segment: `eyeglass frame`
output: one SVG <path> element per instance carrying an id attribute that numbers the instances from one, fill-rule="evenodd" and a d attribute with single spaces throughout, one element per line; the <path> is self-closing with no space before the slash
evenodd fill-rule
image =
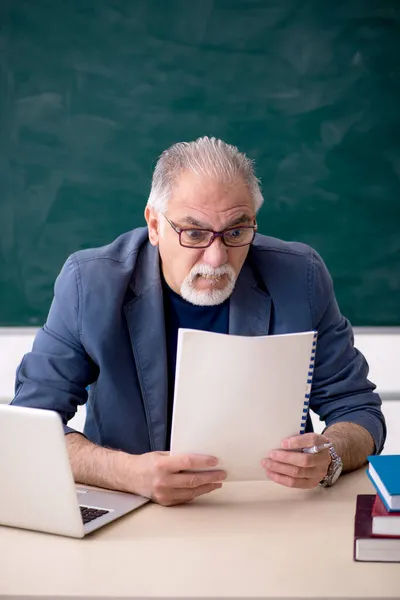
<path id="1" fill-rule="evenodd" d="M 163 213 L 161 213 L 170 225 L 174 231 L 178 234 L 179 238 L 179 242 L 182 247 L 192 249 L 205 249 L 211 246 L 214 241 L 217 237 L 220 237 L 224 245 L 229 248 L 237 248 L 246 246 L 250 245 L 254 240 L 258 227 L 255 218 L 254 221 L 254 225 L 250 226 L 237 226 L 227 228 L 220 232 L 218 232 L 204 228 L 194 227 L 180 228 L 175 224 Z M 207 232 L 212 234 L 210 241 L 206 246 L 190 246 L 182 244 L 181 238 L 181 234 L 187 231 L 192 231 L 197 230 Z M 233 246 L 226 243 L 223 235 L 227 232 L 236 229 L 253 229 L 253 236 L 250 242 Z"/>

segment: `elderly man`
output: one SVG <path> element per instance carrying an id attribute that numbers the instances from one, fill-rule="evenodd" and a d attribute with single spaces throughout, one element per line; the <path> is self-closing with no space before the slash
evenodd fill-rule
<path id="1" fill-rule="evenodd" d="M 315 435 L 309 418 L 305 435 L 288 438 L 262 462 L 269 478 L 282 485 L 303 488 L 334 484 L 342 468 L 349 471 L 364 464 L 368 454 L 381 451 L 386 433 L 380 398 L 373 391 L 375 386 L 367 380 L 368 367 L 363 356 L 354 348 L 351 326 L 338 309 L 330 276 L 319 255 L 307 245 L 286 242 L 257 234 L 256 213 L 264 201 L 250 160 L 236 148 L 214 138 L 203 137 L 194 142 L 176 144 L 162 154 L 156 166 L 145 214 L 148 227 L 130 231 L 103 248 L 77 252 L 68 259 L 56 281 L 55 294 L 46 323 L 36 336 L 32 351 L 24 357 L 18 370 L 14 404 L 57 410 L 64 421 L 68 451 L 75 479 L 81 483 L 140 494 L 164 505 L 182 503 L 219 488 L 226 474 L 222 470 L 206 470 L 218 465 L 215 457 L 193 455 L 171 456 L 168 452 L 172 410 L 178 327 L 196 328 L 216 332 L 252 336 L 318 330 L 318 344 L 310 406 L 328 425 L 323 435 Z M 83 436 L 66 425 L 83 403 L 87 402 L 87 417 Z M 299 448 L 321 446 L 329 441 L 334 445 L 314 454 L 295 451 Z M 194 474 L 185 471 L 199 469 L 205 470 Z"/>

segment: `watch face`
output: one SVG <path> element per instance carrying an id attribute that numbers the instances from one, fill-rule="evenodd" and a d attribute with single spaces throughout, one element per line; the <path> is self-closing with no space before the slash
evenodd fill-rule
<path id="1" fill-rule="evenodd" d="M 330 487 L 335 484 L 341 473 L 343 468 L 343 464 L 342 460 L 336 453 L 333 448 L 329 448 L 331 456 L 331 462 L 328 468 L 328 472 L 324 478 L 319 484 L 323 487 Z"/>
<path id="2" fill-rule="evenodd" d="M 331 476 L 330 479 L 330 485 L 332 485 L 336 482 L 340 475 L 342 471 L 342 464 L 341 460 L 338 464 L 333 467 L 333 471 Z"/>

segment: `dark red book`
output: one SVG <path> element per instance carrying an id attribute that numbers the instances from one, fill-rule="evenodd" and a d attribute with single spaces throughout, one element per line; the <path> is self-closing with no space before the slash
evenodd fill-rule
<path id="1" fill-rule="evenodd" d="M 373 535 L 400 536 L 400 512 L 395 512 L 387 510 L 378 493 L 375 497 L 374 503 L 372 509 L 372 531 Z"/>
<path id="2" fill-rule="evenodd" d="M 357 561 L 382 562 L 400 562 L 400 537 L 378 536 L 372 534 L 372 509 L 375 499 L 375 495 L 357 495 L 354 531 L 354 559 Z"/>

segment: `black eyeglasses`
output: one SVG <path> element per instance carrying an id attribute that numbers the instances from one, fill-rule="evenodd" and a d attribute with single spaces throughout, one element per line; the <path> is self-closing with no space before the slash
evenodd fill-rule
<path id="1" fill-rule="evenodd" d="M 217 237 L 220 237 L 225 245 L 229 247 L 239 247 L 249 245 L 253 242 L 257 229 L 257 224 L 250 226 L 241 226 L 229 228 L 220 232 L 216 232 L 211 230 L 194 228 L 181 228 L 177 226 L 172 222 L 162 213 L 164 217 L 170 225 L 179 236 L 180 245 L 187 248 L 194 248 L 203 249 L 209 247 Z"/>

